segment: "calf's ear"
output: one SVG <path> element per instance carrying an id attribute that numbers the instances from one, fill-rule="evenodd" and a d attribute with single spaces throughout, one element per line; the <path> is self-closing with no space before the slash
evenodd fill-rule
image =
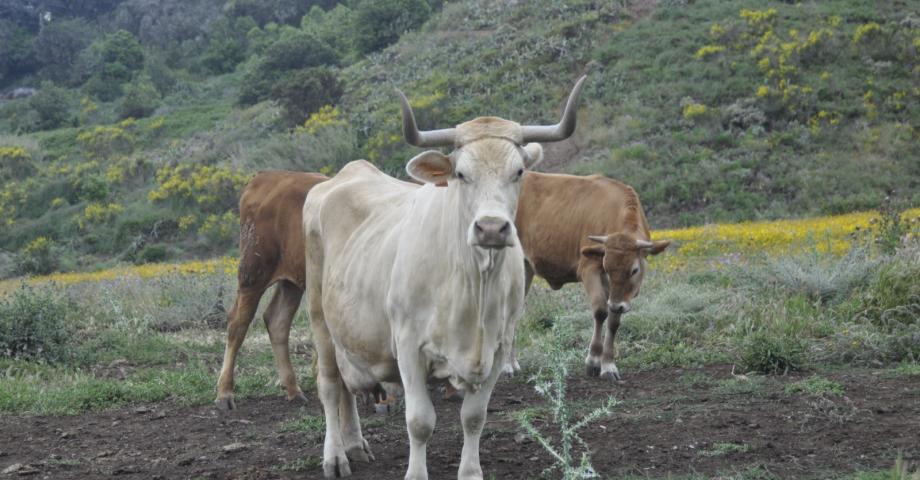
<path id="1" fill-rule="evenodd" d="M 525 168 L 532 169 L 543 160 L 543 147 L 538 143 L 530 143 L 523 146 L 523 148 L 526 154 L 527 158 L 525 158 Z"/>
<path id="2" fill-rule="evenodd" d="M 605 247 L 602 245 L 592 245 L 581 248 L 581 254 L 586 257 L 591 258 L 603 258 L 605 251 Z"/>
<path id="3" fill-rule="evenodd" d="M 437 151 L 432 150 L 421 153 L 409 161 L 406 168 L 408 174 L 413 178 L 421 182 L 438 184 L 446 182 L 453 175 L 453 167 L 449 156 Z"/>

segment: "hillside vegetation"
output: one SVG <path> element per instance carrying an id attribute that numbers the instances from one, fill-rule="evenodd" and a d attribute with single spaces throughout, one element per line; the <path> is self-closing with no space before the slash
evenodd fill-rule
<path id="1" fill-rule="evenodd" d="M 550 147 L 543 170 L 610 174 L 635 186 L 656 229 L 715 222 L 843 213 L 877 207 L 886 195 L 905 208 L 920 202 L 920 1 L 864 2 L 638 1 L 381 1 L 111 0 L 90 4 L 6 1 L 0 32 L 0 92 L 11 93 L 18 87 L 38 87 L 35 96 L 0 102 L 0 276 L 234 253 L 237 236 L 237 194 L 255 170 L 279 168 L 333 173 L 348 160 L 366 158 L 397 175 L 414 151 L 401 140 L 396 87 L 408 93 L 423 128 L 439 128 L 489 113 L 529 123 L 554 122 L 566 92 L 581 72 L 589 75 L 575 139 Z"/>

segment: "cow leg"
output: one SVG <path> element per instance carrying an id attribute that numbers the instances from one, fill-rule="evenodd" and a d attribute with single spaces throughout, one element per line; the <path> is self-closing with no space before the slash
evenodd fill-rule
<path id="1" fill-rule="evenodd" d="M 517 359 L 514 338 L 516 338 L 516 322 L 511 326 L 512 338 L 508 356 L 508 359 L 502 371 L 510 376 L 512 376 L 521 370 L 521 367 Z M 524 265 L 525 267 L 525 298 L 530 289 L 535 273 L 530 262 L 525 259 Z"/>
<path id="2" fill-rule="evenodd" d="M 612 313 L 609 318 L 607 331 L 604 339 L 603 352 L 600 371 L 601 377 L 612 381 L 620 381 L 621 377 L 617 367 L 614 362 L 617 353 L 615 342 L 615 337 L 619 327 L 621 314 Z"/>
<path id="3" fill-rule="evenodd" d="M 307 248 L 306 253 L 307 266 L 306 270 L 307 290 L 311 328 L 315 347 L 317 392 L 324 410 L 326 427 L 323 456 L 323 471 L 326 478 L 346 477 L 352 475 L 342 436 L 340 409 L 343 394 L 349 394 L 345 388 L 335 357 L 335 348 L 328 330 L 322 305 L 322 275 L 323 263 L 322 252 Z M 312 239 L 308 235 L 308 241 Z"/>
<path id="4" fill-rule="evenodd" d="M 603 346 L 602 340 L 603 336 L 603 325 L 608 316 L 608 309 L 606 304 L 608 293 L 602 278 L 603 272 L 599 266 L 593 265 L 584 268 L 582 275 L 582 282 L 591 305 L 594 321 L 594 330 L 585 361 L 587 376 L 596 377 L 601 374 Z"/>
<path id="5" fill-rule="evenodd" d="M 398 365 L 403 384 L 405 394 L 406 420 L 410 441 L 409 464 L 405 480 L 424 480 L 428 479 L 426 460 L 426 452 L 427 444 L 434 431 L 436 420 L 436 413 L 430 398 L 427 387 L 427 374 L 424 363 L 419 357 L 419 351 L 406 351 L 402 348 L 398 352 Z"/>
<path id="6" fill-rule="evenodd" d="M 297 399 L 305 402 L 306 398 L 298 385 L 294 371 L 291 364 L 289 349 L 289 337 L 291 326 L 304 292 L 290 282 L 282 281 L 277 284 L 275 292 L 265 312 L 263 319 L 268 331 L 273 352 L 281 383 L 286 389 L 288 401 Z"/>
<path id="7" fill-rule="evenodd" d="M 339 415 L 341 423 L 341 430 L 347 458 L 354 461 L 368 462 L 375 459 L 367 442 L 363 437 L 361 430 L 360 421 L 355 395 L 346 390 L 343 393 L 340 399 L 339 410 Z"/>
<path id="8" fill-rule="evenodd" d="M 499 371 L 496 367 L 487 379 L 476 392 L 467 391 L 461 408 L 461 421 L 464 434 L 464 441 L 461 454 L 461 460 L 457 479 L 464 480 L 474 479 L 479 480 L 483 478 L 479 455 L 481 434 L 486 420 L 488 403 L 495 385 L 499 376 Z M 500 351 L 496 354 L 496 359 L 502 358 L 504 354 Z"/>
<path id="9" fill-rule="evenodd" d="M 217 386 L 217 396 L 215 403 L 219 409 L 224 410 L 236 409 L 233 395 L 234 383 L 234 373 L 236 357 L 254 317 L 264 289 L 247 290 L 239 289 L 234 304 L 228 314 L 227 335 L 227 341 L 223 363 Z"/>

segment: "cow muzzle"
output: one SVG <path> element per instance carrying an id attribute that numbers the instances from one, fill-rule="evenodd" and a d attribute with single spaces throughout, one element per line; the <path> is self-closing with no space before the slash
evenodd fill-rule
<path id="1" fill-rule="evenodd" d="M 491 216 L 485 216 L 476 220 L 473 225 L 473 240 L 472 245 L 489 249 L 498 249 L 513 246 L 513 231 L 510 221 L 499 217 Z"/>
<path id="2" fill-rule="evenodd" d="M 630 304 L 627 302 L 613 302 L 608 300 L 607 306 L 610 311 L 615 314 L 622 314 L 626 313 L 630 311 Z"/>

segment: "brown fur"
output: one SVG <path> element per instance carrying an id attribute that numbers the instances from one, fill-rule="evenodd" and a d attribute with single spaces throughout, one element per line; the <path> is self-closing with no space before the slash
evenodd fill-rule
<path id="1" fill-rule="evenodd" d="M 589 350 L 588 373 L 595 376 L 601 374 L 600 363 L 592 365 L 595 360 L 603 357 L 603 363 L 613 365 L 611 378 L 620 379 L 613 362 L 616 355 L 614 341 L 619 325 L 620 313 L 608 311 L 608 300 L 627 303 L 638 293 L 646 255 L 661 253 L 669 242 L 656 242 L 652 248 L 639 249 L 637 241 L 650 241 L 649 227 L 637 194 L 632 187 L 616 180 L 597 175 L 582 177 L 569 175 L 528 172 L 524 178 L 515 224 L 527 259 L 527 282 L 528 288 L 534 275 L 544 278 L 554 290 L 568 283 L 579 282 L 583 283 L 594 313 L 595 331 Z M 638 276 L 631 279 L 631 273 L 638 261 L 641 265 Z M 609 315 L 608 330 L 603 342 L 602 326 Z M 589 236 L 606 237 L 603 245 L 591 240 Z"/>
<path id="2" fill-rule="evenodd" d="M 302 207 L 309 189 L 328 178 L 319 174 L 282 171 L 267 171 L 258 173 L 247 185 L 240 198 L 240 260 L 238 272 L 238 293 L 233 306 L 228 314 L 228 337 L 223 366 L 218 384 L 217 405 L 226 409 L 234 408 L 233 397 L 233 375 L 236 356 L 264 293 L 271 285 L 278 285 L 263 318 L 269 333 L 278 369 L 289 399 L 303 396 L 296 382 L 288 353 L 288 338 L 290 326 L 305 290 L 304 237 L 302 230 Z"/>

